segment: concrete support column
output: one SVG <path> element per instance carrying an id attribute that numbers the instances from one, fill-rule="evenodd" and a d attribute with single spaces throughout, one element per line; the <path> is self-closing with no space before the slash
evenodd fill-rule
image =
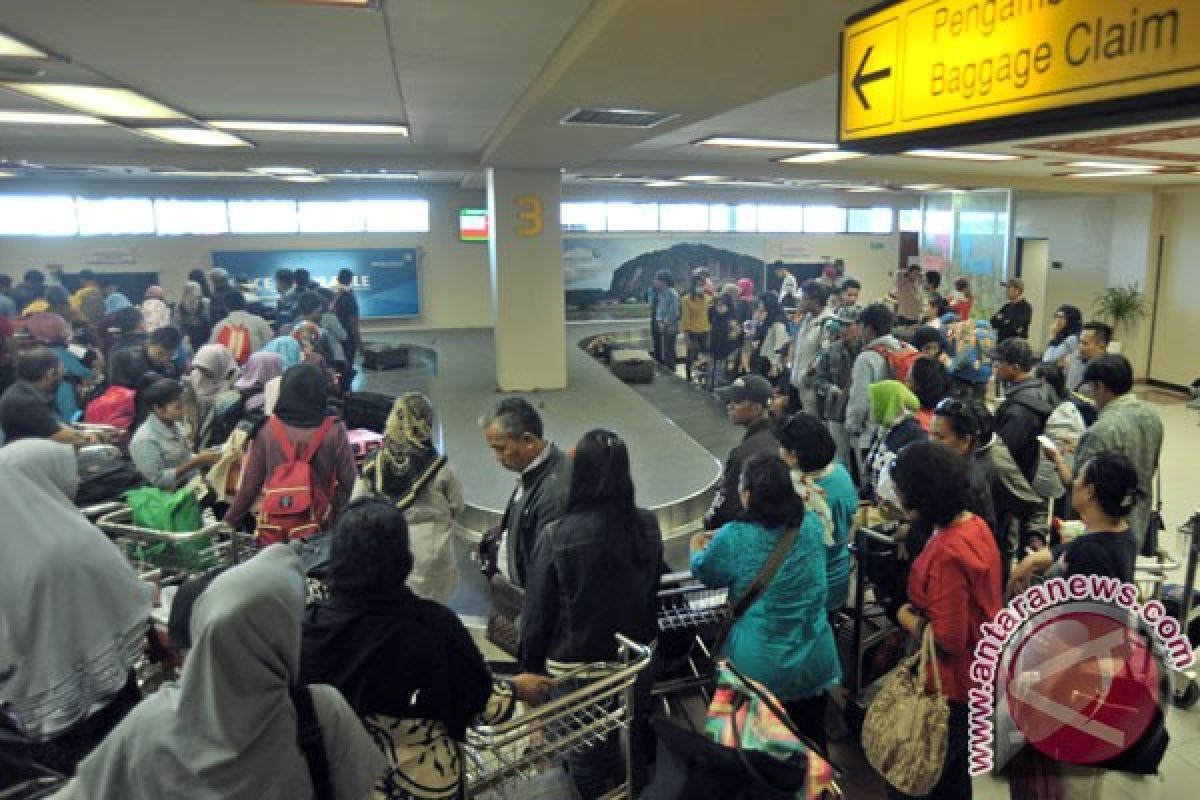
<path id="1" fill-rule="evenodd" d="M 566 388 L 565 306 L 560 215 L 561 177 L 558 170 L 487 169 L 488 204 L 491 229 L 489 248 L 497 383 L 501 391 L 523 391 Z"/>

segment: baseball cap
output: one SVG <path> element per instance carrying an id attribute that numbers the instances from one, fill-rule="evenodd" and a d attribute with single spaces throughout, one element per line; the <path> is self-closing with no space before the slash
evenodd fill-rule
<path id="1" fill-rule="evenodd" d="M 755 402 L 767 406 L 770 402 L 773 395 L 772 385 L 764 377 L 757 375 L 747 375 L 738 378 L 732 385 L 722 390 L 718 393 L 727 403 Z"/>
<path id="2" fill-rule="evenodd" d="M 1015 277 L 1001 283 L 1001 286 L 1016 288 L 1023 291 L 1024 289 L 1023 279 Z"/>
<path id="3" fill-rule="evenodd" d="M 857 323 L 863 310 L 862 306 L 856 305 L 849 306 L 841 306 L 836 309 L 835 316 L 838 321 L 846 323 Z"/>

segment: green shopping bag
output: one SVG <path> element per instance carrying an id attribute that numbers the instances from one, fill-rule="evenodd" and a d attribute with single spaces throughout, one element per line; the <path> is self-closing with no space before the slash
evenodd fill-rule
<path id="1" fill-rule="evenodd" d="M 132 524 L 137 527 L 168 533 L 188 533 L 200 530 L 203 526 L 200 503 L 194 491 L 187 487 L 171 493 L 154 487 L 145 487 L 128 491 L 125 496 L 132 512 Z M 136 556 L 148 564 L 162 568 L 201 570 L 215 566 L 216 559 L 210 538 L 206 536 L 182 542 L 162 540 L 149 543 L 139 541 Z"/>

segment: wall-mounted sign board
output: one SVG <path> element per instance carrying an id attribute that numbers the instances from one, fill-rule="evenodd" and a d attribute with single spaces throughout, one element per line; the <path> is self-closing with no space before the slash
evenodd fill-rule
<path id="1" fill-rule="evenodd" d="M 948 146 L 1109 127 L 1184 117 L 1200 110 L 1200 0 L 899 0 L 878 6 L 848 19 L 842 33 L 839 85 L 839 143 L 843 148 L 874 152 L 894 152 L 915 147 Z"/>

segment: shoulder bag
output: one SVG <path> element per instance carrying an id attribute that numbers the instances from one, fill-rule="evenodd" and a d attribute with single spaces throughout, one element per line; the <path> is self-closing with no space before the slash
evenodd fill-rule
<path id="1" fill-rule="evenodd" d="M 763 566 L 743 595 L 739 598 L 730 615 L 724 622 L 715 639 L 711 652 L 715 655 L 720 653 L 736 621 L 757 601 L 773 579 L 787 555 L 791 550 L 799 531 L 798 526 L 786 530 L 771 552 Z"/>
<path id="2" fill-rule="evenodd" d="M 309 686 L 295 686 L 288 690 L 297 713 L 297 723 L 298 743 L 304 755 L 317 800 L 334 800 L 334 796 L 328 759 L 325 751 L 320 724 Z"/>

